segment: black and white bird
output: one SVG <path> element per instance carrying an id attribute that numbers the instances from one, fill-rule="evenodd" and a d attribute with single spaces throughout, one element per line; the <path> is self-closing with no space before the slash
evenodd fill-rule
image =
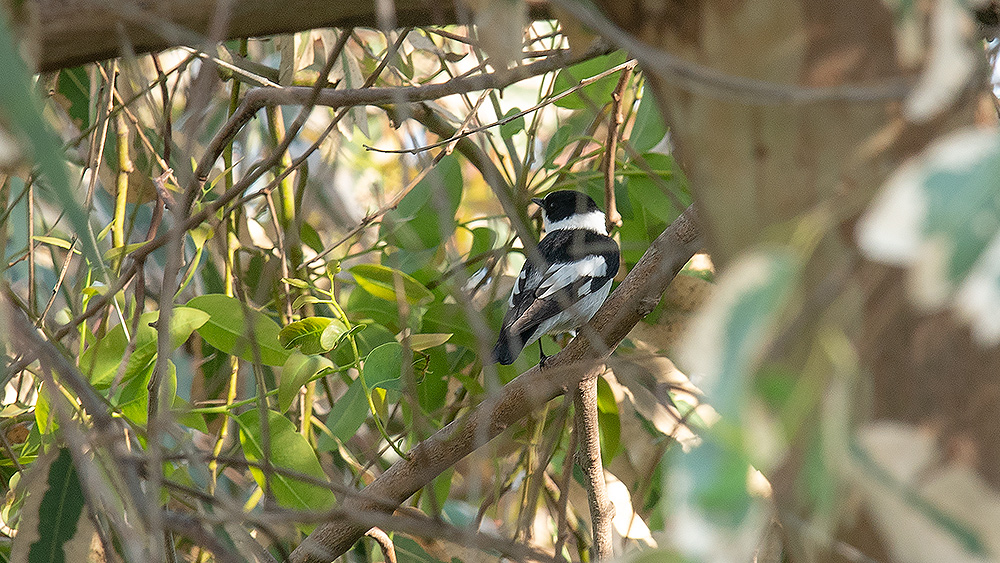
<path id="1" fill-rule="evenodd" d="M 612 280 L 619 268 L 619 246 L 608 234 L 605 215 L 590 197 L 580 192 L 561 190 L 531 200 L 542 208 L 543 229 L 547 232 L 538 245 L 537 257 L 533 260 L 530 254 L 514 284 L 500 334 L 493 351 L 494 360 L 505 365 L 513 363 L 523 349 L 545 335 L 574 331 L 590 320 L 608 296 Z M 539 342 L 540 363 L 544 365 L 546 357 Z"/>

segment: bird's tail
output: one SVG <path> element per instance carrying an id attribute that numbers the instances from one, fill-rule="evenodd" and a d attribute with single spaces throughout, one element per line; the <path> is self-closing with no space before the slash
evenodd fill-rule
<path id="1" fill-rule="evenodd" d="M 507 331 L 502 331 L 496 344 L 492 352 L 493 358 L 497 362 L 503 365 L 510 365 L 515 361 L 523 348 L 523 342 L 516 335 L 512 336 L 507 333 Z"/>

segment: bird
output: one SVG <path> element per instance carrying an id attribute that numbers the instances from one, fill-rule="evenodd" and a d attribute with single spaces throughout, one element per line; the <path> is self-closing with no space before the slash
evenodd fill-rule
<path id="1" fill-rule="evenodd" d="M 619 246 L 608 234 L 605 215 L 589 195 L 574 190 L 559 190 L 548 193 L 544 198 L 532 198 L 532 202 L 541 207 L 544 236 L 537 246 L 537 253 L 529 253 L 511 291 L 509 305 L 493 354 L 494 360 L 504 365 L 512 364 L 524 348 L 539 340 L 539 364 L 543 368 L 547 359 L 539 339 L 544 335 L 575 331 L 589 321 L 609 295 L 613 279 L 619 268 Z"/>

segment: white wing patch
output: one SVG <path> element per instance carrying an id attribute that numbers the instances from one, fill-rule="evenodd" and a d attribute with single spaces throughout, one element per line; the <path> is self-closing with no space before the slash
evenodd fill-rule
<path id="1" fill-rule="evenodd" d="M 511 293 L 509 301 L 510 307 L 514 307 L 515 298 L 520 294 L 525 284 L 528 266 L 526 263 L 522 268 L 517 279 L 515 281 Z"/>
<path id="2" fill-rule="evenodd" d="M 544 298 L 554 294 L 563 288 L 585 277 L 599 277 L 604 276 L 607 270 L 607 261 L 604 256 L 594 255 L 572 262 L 554 264 L 548 268 L 540 285 L 538 298 Z"/>

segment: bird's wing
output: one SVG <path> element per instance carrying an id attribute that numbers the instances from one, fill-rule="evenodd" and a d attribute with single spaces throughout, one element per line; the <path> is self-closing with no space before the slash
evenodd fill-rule
<path id="1" fill-rule="evenodd" d="M 612 239 L 595 235 L 595 240 L 572 240 L 566 231 L 557 231 L 543 238 L 538 248 L 539 255 L 547 261 L 541 267 L 529 260 L 525 264 L 513 288 L 510 301 L 511 306 L 504 320 L 503 330 L 526 338 L 544 321 L 565 310 L 596 289 L 594 285 L 603 286 L 618 271 L 618 248 Z"/>

